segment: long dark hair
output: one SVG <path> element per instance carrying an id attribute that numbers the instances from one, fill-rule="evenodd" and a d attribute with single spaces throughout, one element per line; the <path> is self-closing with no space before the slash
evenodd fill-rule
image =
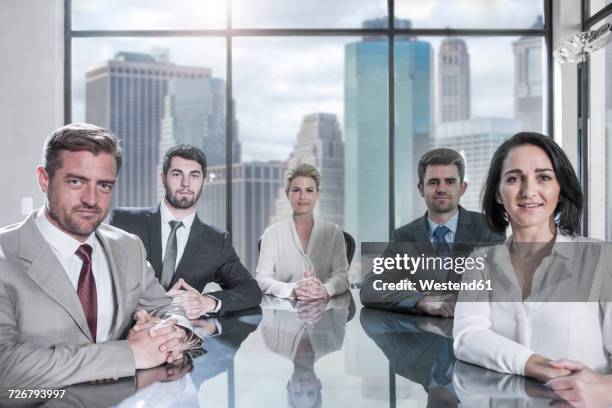
<path id="1" fill-rule="evenodd" d="M 580 225 L 583 202 L 583 196 L 580 183 L 568 158 L 564 152 L 552 138 L 533 132 L 519 132 L 499 146 L 493 156 L 486 180 L 481 194 L 482 208 L 490 228 L 495 232 L 504 233 L 509 223 L 508 215 L 502 204 L 497 202 L 497 194 L 500 182 L 503 163 L 511 150 L 516 147 L 523 145 L 532 145 L 542 148 L 552 163 L 554 171 L 560 186 L 559 200 L 554 213 L 557 220 L 559 229 L 566 235 L 578 235 L 580 231 Z"/>

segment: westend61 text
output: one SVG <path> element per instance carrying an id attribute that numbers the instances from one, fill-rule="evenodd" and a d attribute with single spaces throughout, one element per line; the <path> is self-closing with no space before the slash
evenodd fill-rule
<path id="1" fill-rule="evenodd" d="M 376 274 L 380 274 L 387 270 L 404 270 L 414 274 L 419 270 L 425 271 L 442 270 L 452 270 L 458 274 L 462 274 L 467 270 L 483 270 L 485 266 L 485 262 L 484 257 L 458 257 L 454 258 L 450 257 L 430 257 L 423 254 L 417 257 L 413 257 L 406 254 L 402 255 L 398 254 L 393 257 L 377 257 L 373 259 L 373 267 L 372 271 Z"/>
<path id="2" fill-rule="evenodd" d="M 492 291 L 491 280 L 477 280 L 469 282 L 440 282 L 433 280 L 421 280 L 417 282 L 413 282 L 405 279 L 398 282 L 384 282 L 381 280 L 375 280 L 373 284 L 374 289 L 380 291 L 388 290 L 393 291 L 402 291 L 406 290 L 411 291 L 466 291 L 481 291 L 485 290 Z"/>

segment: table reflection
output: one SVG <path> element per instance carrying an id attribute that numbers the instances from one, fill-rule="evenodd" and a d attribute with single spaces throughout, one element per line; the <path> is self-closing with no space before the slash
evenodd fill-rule
<path id="1" fill-rule="evenodd" d="M 265 296 L 261 307 L 221 318 L 217 321 L 203 320 L 197 324 L 212 336 L 206 338 L 201 355 L 174 365 L 166 365 L 147 370 L 139 370 L 136 376 L 106 383 L 84 384 L 67 387 L 63 398 L 45 401 L 9 400 L 0 395 L 0 407 L 105 407 L 263 407 L 267 406 L 316 407 L 327 406 L 342 407 L 399 406 L 422 407 L 547 407 L 607 407 L 600 394 L 585 394 L 582 400 L 571 403 L 564 401 L 542 384 L 519 376 L 504 374 L 456 361 L 452 347 L 452 319 L 401 314 L 366 308 L 356 310 L 351 293 L 324 301 L 303 303 Z"/>
<path id="2" fill-rule="evenodd" d="M 313 301 L 294 301 L 267 296 L 263 298 L 262 306 L 263 314 L 261 331 L 265 343 L 269 350 L 286 358 L 293 363 L 293 372 L 287 383 L 287 402 L 290 407 L 320 407 L 322 403 L 322 384 L 315 371 L 315 362 L 325 355 L 340 350 L 344 342 L 346 322 L 352 317 L 351 308 L 354 312 L 354 304 L 350 292 L 346 294 L 329 299 L 321 299 Z"/>
<path id="3" fill-rule="evenodd" d="M 363 328 L 366 333 L 377 345 L 389 360 L 390 372 L 390 389 L 394 390 L 394 376 L 398 375 L 421 385 L 427 393 L 427 407 L 458 407 L 458 400 L 453 387 L 453 367 L 455 360 L 452 347 L 452 319 L 401 314 L 363 308 L 360 319 Z M 394 392 L 391 398 L 390 405 L 395 406 L 395 397 Z"/>
<path id="4" fill-rule="evenodd" d="M 459 361 L 455 365 L 453 382 L 462 407 L 550 407 L 553 402 L 553 406 L 572 406 L 563 403 L 562 399 L 541 383 L 521 376 L 501 373 Z"/>

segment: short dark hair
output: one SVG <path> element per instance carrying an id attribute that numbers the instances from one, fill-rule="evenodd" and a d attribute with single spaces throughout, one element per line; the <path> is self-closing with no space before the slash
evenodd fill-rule
<path id="1" fill-rule="evenodd" d="M 508 215 L 503 206 L 497 200 L 497 195 L 501 178 L 503 163 L 512 149 L 523 145 L 533 145 L 539 147 L 545 152 L 552 163 L 556 177 L 559 181 L 560 189 L 559 201 L 555 209 L 554 215 L 558 220 L 558 226 L 562 232 L 568 235 L 576 235 L 580 233 L 580 226 L 583 203 L 583 195 L 579 181 L 568 157 L 557 143 L 551 138 L 535 132 L 519 132 L 499 146 L 493 156 L 486 180 L 481 194 L 482 208 L 490 228 L 495 232 L 504 233 L 509 223 Z"/>
<path id="2" fill-rule="evenodd" d="M 59 128 L 49 135 L 45 141 L 43 149 L 43 164 L 50 178 L 54 177 L 54 173 L 62 166 L 62 161 L 60 155 L 62 151 L 78 152 L 79 151 L 88 151 L 97 156 L 101 152 L 110 154 L 115 158 L 116 164 L 116 172 L 118 175 L 122 161 L 121 149 L 115 136 L 110 130 L 95 125 L 84 123 L 72 123 Z"/>
<path id="3" fill-rule="evenodd" d="M 424 184 L 424 177 L 428 166 L 433 165 L 455 165 L 458 169 L 460 179 L 460 183 L 464 181 L 465 173 L 465 162 L 462 156 L 457 151 L 447 148 L 438 148 L 429 151 L 420 158 L 418 165 L 418 172 L 419 184 Z"/>
<path id="4" fill-rule="evenodd" d="M 164 156 L 163 163 L 163 171 L 164 175 L 167 175 L 173 157 L 180 157 L 187 160 L 192 160 L 197 162 L 201 166 L 203 178 L 207 177 L 206 176 L 207 170 L 207 163 L 205 154 L 202 150 L 194 146 L 186 144 L 181 144 L 170 147 L 166 152 Z"/>

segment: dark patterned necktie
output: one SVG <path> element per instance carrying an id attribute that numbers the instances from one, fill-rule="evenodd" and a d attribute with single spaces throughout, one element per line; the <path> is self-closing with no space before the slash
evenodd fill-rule
<path id="1" fill-rule="evenodd" d="M 177 255 L 177 240 L 176 233 L 179 228 L 183 226 L 182 222 L 173 220 L 169 222 L 171 229 L 168 239 L 164 256 L 161 277 L 161 283 L 164 288 L 168 290 L 175 272 Z"/>
<path id="2" fill-rule="evenodd" d="M 94 343 L 96 342 L 97 330 L 97 295 L 95 279 L 93 274 L 91 258 L 92 256 L 92 247 L 87 244 L 83 244 L 77 249 L 76 254 L 83 262 L 80 273 L 78 282 L 77 293 L 81 304 L 83 308 L 87 323 L 89 327 Z"/>
<path id="3" fill-rule="evenodd" d="M 436 244 L 436 256 L 443 258 L 451 256 L 451 249 L 449 244 L 446 240 L 445 237 L 450 230 L 450 229 L 443 225 L 438 227 L 434 230 L 433 234 Z"/>

